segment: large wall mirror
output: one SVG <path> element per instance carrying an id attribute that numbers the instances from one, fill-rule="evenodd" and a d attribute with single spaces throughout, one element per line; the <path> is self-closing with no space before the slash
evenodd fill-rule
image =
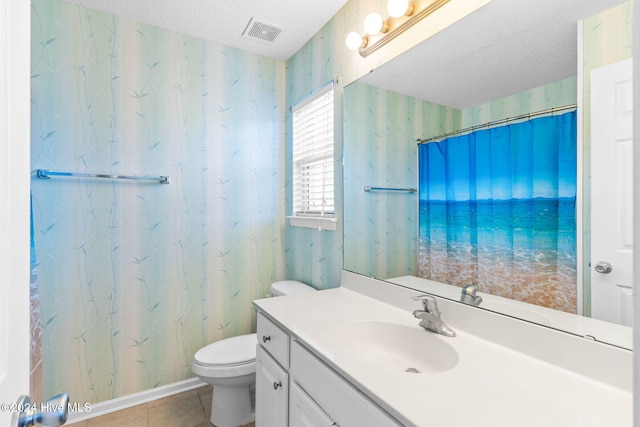
<path id="1" fill-rule="evenodd" d="M 521 117 L 506 124 L 511 125 L 532 120 L 528 115 L 540 113 L 540 118 L 555 117 L 574 111 L 569 127 L 575 131 L 571 174 L 574 196 L 564 208 L 563 215 L 569 215 L 571 221 L 554 219 L 561 232 L 554 257 L 561 260 L 551 268 L 553 273 L 528 280 L 511 276 L 499 264 L 482 266 L 483 277 L 475 295 L 483 297 L 478 308 L 491 310 L 621 347 L 631 348 L 631 282 L 615 287 L 610 296 L 602 296 L 597 280 L 628 280 L 604 274 L 599 261 L 609 261 L 594 249 L 604 246 L 594 240 L 597 234 L 621 236 L 627 256 L 632 249 L 630 229 L 625 229 L 625 212 L 606 221 L 591 207 L 603 205 L 593 190 L 602 186 L 599 178 L 625 180 L 619 171 L 597 170 L 590 158 L 595 151 L 594 118 L 604 113 L 599 101 L 592 100 L 592 84 L 597 84 L 601 68 L 624 63 L 631 55 L 631 2 L 618 0 L 546 0 L 534 1 L 494 0 L 468 16 L 344 88 L 344 269 L 459 301 L 464 287 L 477 279 L 440 279 L 433 276 L 441 261 L 431 259 L 426 267 L 421 264 L 424 248 L 424 184 L 419 176 L 425 160 L 416 141 L 494 123 L 491 128 L 505 125 L 504 119 Z M 494 272 L 519 283 L 520 291 L 491 287 Z M 549 209 L 537 206 L 520 216 L 539 222 Z M 535 264 L 548 255 L 534 252 L 515 255 Z M 549 165 L 564 155 L 552 148 L 549 152 Z M 482 209 L 474 204 L 468 216 L 478 218 Z M 622 96 L 621 108 L 633 108 L 629 97 Z M 615 262 L 616 275 L 626 269 L 629 278 L 631 269 Z M 500 232 L 485 229 L 481 232 L 495 240 Z M 631 173 L 631 161 L 626 166 L 614 168 Z M 555 278 L 562 276 L 565 282 L 560 290 Z M 500 211 L 493 210 L 488 216 L 502 218 Z M 468 136 L 475 128 L 458 134 Z M 507 239 L 518 240 L 513 232 Z M 446 136 L 433 140 L 436 145 Z M 544 240 L 542 233 L 534 238 Z"/>

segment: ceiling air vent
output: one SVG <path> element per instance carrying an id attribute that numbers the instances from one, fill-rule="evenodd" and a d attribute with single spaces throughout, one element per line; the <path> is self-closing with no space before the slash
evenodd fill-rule
<path id="1" fill-rule="evenodd" d="M 251 18 L 248 24 L 243 33 L 243 36 L 252 39 L 272 43 L 282 31 L 283 29 L 257 18 Z"/>

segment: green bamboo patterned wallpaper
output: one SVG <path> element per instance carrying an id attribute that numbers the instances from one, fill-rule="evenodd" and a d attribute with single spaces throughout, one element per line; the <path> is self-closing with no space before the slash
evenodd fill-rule
<path id="1" fill-rule="evenodd" d="M 332 79 L 335 83 L 335 104 L 336 110 L 335 123 L 342 123 L 342 93 L 345 82 L 353 80 L 367 72 L 382 60 L 377 57 L 363 59 L 355 52 L 347 49 L 344 42 L 346 35 L 351 31 L 357 30 L 365 15 L 375 10 L 384 10 L 387 1 L 381 0 L 351 1 L 300 50 L 287 63 L 287 81 L 286 106 L 292 105 Z M 287 222 L 286 229 L 286 271 L 289 278 L 309 283 L 320 289 L 332 288 L 338 286 L 343 265 L 343 250 L 342 246 L 344 225 L 342 195 L 342 168 L 336 168 L 336 204 L 337 228 L 334 232 L 292 227 Z M 286 209 L 289 214 L 292 210 L 292 179 L 291 158 L 292 147 L 291 130 L 291 114 L 286 115 L 286 129 L 287 165 L 285 186 L 286 202 Z M 335 156 L 337 164 L 342 162 L 342 126 L 337 126 L 335 130 Z"/>
<path id="2" fill-rule="evenodd" d="M 577 102 L 577 77 L 570 77 L 565 79 L 532 89 L 468 109 L 462 111 L 462 128 L 479 125 L 493 121 L 530 113 L 536 112 L 556 107 L 562 107 Z"/>
<path id="3" fill-rule="evenodd" d="M 225 337 L 254 331 L 255 314 L 250 301 L 265 295 L 271 282 L 284 278 L 284 214 L 283 171 L 284 63 L 52 0 L 34 0 L 32 4 L 32 168 L 82 172 L 171 176 L 169 185 L 69 178 L 32 181 L 36 253 L 43 327 L 44 396 L 67 390 L 75 401 L 97 402 L 188 378 L 193 355 L 203 345 Z"/>
<path id="4" fill-rule="evenodd" d="M 344 269 L 371 276 L 385 278 L 416 274 L 417 252 L 417 193 L 397 192 L 363 192 L 363 186 L 407 188 L 417 188 L 417 151 L 416 138 L 434 136 L 460 128 L 460 111 L 359 83 L 354 83 L 345 88 L 344 135 L 344 225 Z"/>

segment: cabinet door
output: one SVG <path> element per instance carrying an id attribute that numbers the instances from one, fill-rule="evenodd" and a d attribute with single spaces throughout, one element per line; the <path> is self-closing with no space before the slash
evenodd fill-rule
<path id="1" fill-rule="evenodd" d="M 282 369 L 260 345 L 258 345 L 256 356 L 256 427 L 287 427 L 288 423 L 288 409 L 289 389 L 288 376 L 287 372 Z"/>
<path id="2" fill-rule="evenodd" d="M 297 384 L 293 383 L 290 390 L 289 415 L 289 427 L 328 427 L 337 426 L 334 422 Z"/>

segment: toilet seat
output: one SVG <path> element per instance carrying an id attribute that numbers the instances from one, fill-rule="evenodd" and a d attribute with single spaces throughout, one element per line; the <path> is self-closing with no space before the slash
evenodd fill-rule
<path id="1" fill-rule="evenodd" d="M 236 365 L 245 364 L 256 360 L 257 333 L 237 336 L 221 340 L 208 345 L 196 352 L 194 357 L 197 362 L 203 366 Z"/>
<path id="2" fill-rule="evenodd" d="M 244 375 L 255 373 L 256 348 L 257 342 L 257 335 L 256 333 L 228 338 L 218 341 L 208 345 L 201 349 L 194 355 L 193 370 L 197 375 L 222 378 Z"/>

